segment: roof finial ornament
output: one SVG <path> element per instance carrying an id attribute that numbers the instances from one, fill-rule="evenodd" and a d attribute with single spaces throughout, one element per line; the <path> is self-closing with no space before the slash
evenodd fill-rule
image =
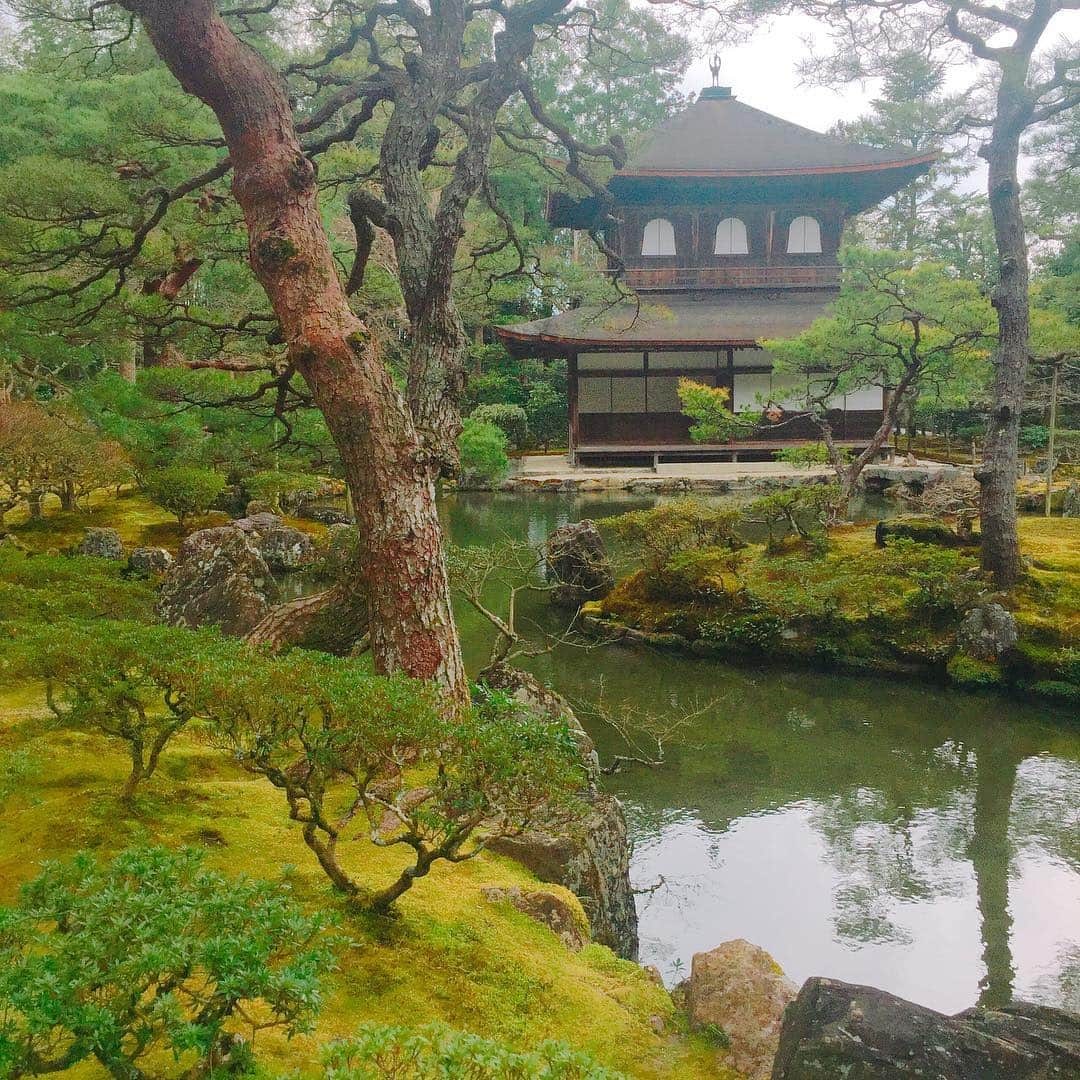
<path id="1" fill-rule="evenodd" d="M 719 78 L 721 67 L 721 58 L 718 54 L 714 54 L 709 60 L 709 65 L 712 77 L 712 86 L 719 86 Z"/>

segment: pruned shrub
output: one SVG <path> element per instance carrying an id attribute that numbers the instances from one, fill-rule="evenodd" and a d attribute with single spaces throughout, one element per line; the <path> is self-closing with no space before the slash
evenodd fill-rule
<path id="1" fill-rule="evenodd" d="M 727 504 L 706 502 L 690 497 L 662 503 L 652 508 L 635 511 L 600 520 L 596 523 L 602 533 L 618 542 L 639 558 L 648 572 L 656 575 L 676 553 L 694 549 L 726 547 L 733 550 L 745 546 L 737 532 L 740 516 L 736 508 Z"/>
<path id="2" fill-rule="evenodd" d="M 464 422 L 459 441 L 460 463 L 459 481 L 465 486 L 484 486 L 496 483 L 504 477 L 509 467 L 509 462 L 506 452 L 508 443 L 507 436 L 501 428 L 492 423 L 481 422 L 470 418 Z"/>
<path id="3" fill-rule="evenodd" d="M 766 533 L 766 553 L 779 554 L 787 548 L 798 547 L 815 554 L 823 554 L 827 548 L 826 526 L 836 518 L 843 499 L 839 487 L 831 485 L 795 486 L 756 498 L 745 507 L 742 513 L 745 521 L 764 528 Z"/>
<path id="4" fill-rule="evenodd" d="M 529 436 L 528 418 L 525 408 L 516 404 L 484 404 L 478 406 L 469 414 L 469 419 L 479 423 L 493 424 L 502 430 L 506 436 L 510 447 L 515 450 L 520 450 L 526 446 Z"/>
<path id="5" fill-rule="evenodd" d="M 228 483 L 224 476 L 212 470 L 186 466 L 174 466 L 146 473 L 142 479 L 142 485 L 149 499 L 176 516 L 181 529 L 185 529 L 189 518 L 194 515 L 206 514 Z"/>
<path id="6" fill-rule="evenodd" d="M 216 1069 L 235 1073 L 250 1065 L 259 1031 L 276 1028 L 290 1036 L 310 1030 L 321 1003 L 321 975 L 333 967 L 332 943 L 324 916 L 304 914 L 282 886 L 225 876 L 203 868 L 198 852 L 134 847 L 106 863 L 85 852 L 64 863 L 46 863 L 37 879 L 24 886 L 15 906 L 0 910 L 0 1077 L 14 1077 L 63 1071 L 92 1060 L 112 1076 L 135 1080 L 208 1076 Z"/>
<path id="7" fill-rule="evenodd" d="M 532 1051 L 516 1051 L 499 1042 L 437 1024 L 413 1029 L 382 1024 L 363 1025 L 357 1036 L 330 1044 L 323 1056 L 326 1080 L 449 1080 L 625 1080 L 623 1075 L 603 1067 L 590 1057 L 559 1042 L 545 1041 Z"/>
<path id="8" fill-rule="evenodd" d="M 888 541 L 883 553 L 882 570 L 916 586 L 906 602 L 916 611 L 939 617 L 956 617 L 973 604 L 986 589 L 986 583 L 974 558 L 959 551 L 923 544 L 904 538 L 895 538 Z"/>
<path id="9" fill-rule="evenodd" d="M 290 496 L 294 498 L 310 492 L 313 496 L 318 493 L 322 485 L 320 478 L 311 474 L 278 470 L 267 470 L 254 475 L 246 481 L 245 486 L 254 499 L 264 501 L 277 513 L 282 513 L 283 503 L 288 501 Z"/>

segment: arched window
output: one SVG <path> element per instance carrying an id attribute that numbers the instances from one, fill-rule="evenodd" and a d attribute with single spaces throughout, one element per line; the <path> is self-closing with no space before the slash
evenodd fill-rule
<path id="1" fill-rule="evenodd" d="M 787 253 L 818 253 L 822 252 L 820 226 L 816 219 L 809 216 L 798 216 L 790 223 Z"/>
<path id="2" fill-rule="evenodd" d="M 715 235 L 714 254 L 721 255 L 741 255 L 748 254 L 747 230 L 744 222 L 738 218 L 731 217 L 721 220 L 717 226 Z"/>
<path id="3" fill-rule="evenodd" d="M 674 231 L 672 223 L 664 218 L 650 220 L 646 225 L 643 234 L 641 252 L 642 256 L 674 256 L 676 252 Z"/>

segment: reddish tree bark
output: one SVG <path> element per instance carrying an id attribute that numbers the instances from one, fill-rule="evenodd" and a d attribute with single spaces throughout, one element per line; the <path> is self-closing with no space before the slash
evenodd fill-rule
<path id="1" fill-rule="evenodd" d="M 371 644 L 377 670 L 439 680 L 455 703 L 466 702 L 468 689 L 452 614 L 429 458 L 419 439 L 407 404 L 381 361 L 373 338 L 349 307 L 320 217 L 314 164 L 303 154 L 283 82 L 258 54 L 235 36 L 210 0 L 123 0 L 123 6 L 140 18 L 156 50 L 184 88 L 210 106 L 220 122 L 233 165 L 233 191 L 246 219 L 251 264 L 277 315 L 291 361 L 306 380 L 336 442 L 355 499 L 360 537 L 357 579 L 350 584 L 366 595 L 371 618 Z"/>

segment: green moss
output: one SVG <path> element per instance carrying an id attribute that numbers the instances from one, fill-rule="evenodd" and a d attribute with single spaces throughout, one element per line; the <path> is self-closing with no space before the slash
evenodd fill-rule
<path id="1" fill-rule="evenodd" d="M 298 250 L 296 246 L 289 238 L 271 234 L 262 238 L 257 245 L 257 254 L 262 261 L 269 263 L 283 263 L 296 254 Z"/>
<path id="2" fill-rule="evenodd" d="M 951 680 L 959 686 L 970 689 L 990 688 L 1000 686 L 1002 682 L 1001 670 L 992 662 L 976 659 L 964 654 L 957 654 L 949 660 L 946 670 Z"/>

